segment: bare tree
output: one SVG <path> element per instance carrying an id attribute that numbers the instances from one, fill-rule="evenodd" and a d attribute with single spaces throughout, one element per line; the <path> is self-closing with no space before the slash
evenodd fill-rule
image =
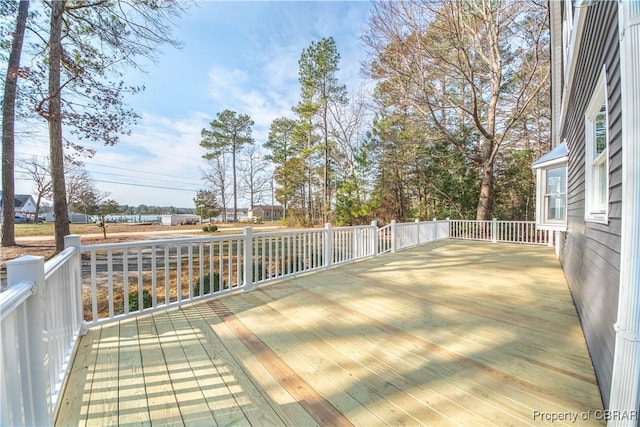
<path id="1" fill-rule="evenodd" d="M 19 160 L 16 164 L 17 169 L 27 178 L 34 182 L 34 186 L 33 190 L 36 194 L 35 220 L 37 221 L 39 217 L 40 207 L 43 198 L 51 195 L 52 185 L 49 162 L 47 157 L 43 158 L 36 156 L 32 156 L 32 157 Z"/>
<path id="2" fill-rule="evenodd" d="M 81 164 L 71 162 L 67 162 L 65 166 L 65 184 L 66 188 L 67 204 L 70 205 L 76 204 L 82 200 L 84 194 L 97 191 L 93 183 L 89 174 Z"/>
<path id="3" fill-rule="evenodd" d="M 202 178 L 213 188 L 217 190 L 213 192 L 218 194 L 220 198 L 221 212 L 221 217 L 223 222 L 226 222 L 227 218 L 226 214 L 227 206 L 227 198 L 230 185 L 228 173 L 227 160 L 227 153 L 220 153 L 218 156 L 207 159 L 207 168 L 201 168 Z"/>
<path id="4" fill-rule="evenodd" d="M 244 195 L 247 196 L 251 207 L 258 203 L 262 203 L 264 199 L 271 190 L 271 175 L 267 173 L 267 168 L 269 164 L 264 155 L 255 145 L 251 145 L 241 153 L 240 158 L 239 168 L 241 179 L 241 185 Z"/>
<path id="5" fill-rule="evenodd" d="M 340 223 L 349 224 L 364 220 L 370 213 L 365 207 L 366 184 L 371 175 L 367 159 L 365 141 L 369 123 L 365 123 L 369 117 L 363 93 L 361 91 L 344 103 L 332 104 L 329 109 L 330 118 L 329 125 L 331 138 L 335 141 L 336 148 L 333 157 L 333 162 L 336 166 L 335 219 Z"/>
<path id="6" fill-rule="evenodd" d="M 1 246 L 12 246 L 16 244 L 14 226 L 15 202 L 14 167 L 15 151 L 15 110 L 18 78 L 20 74 L 20 60 L 28 14 L 29 0 L 23 0 L 19 2 L 15 29 L 12 40 L 6 76 L 2 106 L 2 168 L 3 216 L 1 238 Z"/>
<path id="7" fill-rule="evenodd" d="M 453 145 L 479 168 L 481 182 L 476 215 L 477 219 L 490 219 L 494 193 L 494 166 L 502 147 L 510 141 L 513 131 L 535 101 L 539 92 L 545 88 L 549 73 L 549 56 L 546 7 L 535 2 L 464 0 L 445 0 L 436 2 L 425 1 L 383 2 L 375 3 L 369 29 L 364 39 L 372 51 L 369 73 L 380 82 L 378 88 L 386 94 L 387 101 L 402 108 L 409 109 L 433 125 L 440 138 Z"/>
<path id="8" fill-rule="evenodd" d="M 329 125 L 331 138 L 336 142 L 337 151 L 334 155 L 334 162 L 340 166 L 339 174 L 343 176 L 348 176 L 356 172 L 358 153 L 366 136 L 369 124 L 366 122 L 368 118 L 368 111 L 364 95 L 362 90 L 349 99 L 346 103 L 331 104 L 329 110 L 330 116 Z"/>

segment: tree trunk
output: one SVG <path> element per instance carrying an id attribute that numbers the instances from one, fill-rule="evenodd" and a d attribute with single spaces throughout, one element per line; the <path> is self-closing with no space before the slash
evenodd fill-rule
<path id="1" fill-rule="evenodd" d="M 50 155 L 53 196 L 53 209 L 55 217 L 55 236 L 56 252 L 64 250 L 64 237 L 70 234 L 64 173 L 64 159 L 62 129 L 61 80 L 61 69 L 62 49 L 61 38 L 63 18 L 66 2 L 65 0 L 51 2 L 52 12 L 51 10 L 49 66 L 49 83 L 48 118 L 50 145 Z"/>
<path id="2" fill-rule="evenodd" d="M 37 196 L 36 207 L 35 205 L 34 222 L 37 224 L 39 221 L 39 217 L 40 209 L 42 198 L 42 192 L 39 192 Z"/>
<path id="3" fill-rule="evenodd" d="M 227 221 L 227 204 L 226 197 L 224 194 L 224 189 L 221 193 L 222 211 L 221 218 L 221 222 L 226 223 Z"/>
<path id="4" fill-rule="evenodd" d="M 313 208 L 312 201 L 312 174 L 313 172 L 310 159 L 308 156 L 307 160 L 308 172 L 308 189 L 307 212 L 307 218 L 310 224 L 313 224 L 313 219 L 312 206 Z M 311 151 L 312 145 L 311 130 L 309 130 L 307 136 L 307 146 Z M 309 121 L 309 122 L 311 126 L 311 121 Z"/>
<path id="5" fill-rule="evenodd" d="M 485 160 L 482 165 L 481 169 L 482 173 L 482 177 L 480 193 L 477 209 L 476 220 L 491 220 L 491 215 L 494 191 L 494 165 L 492 160 Z"/>
<path id="6" fill-rule="evenodd" d="M 327 106 L 327 100 L 324 103 L 323 119 L 324 135 L 324 175 L 323 198 L 323 209 L 322 211 L 323 223 L 327 223 L 330 210 L 329 176 L 329 170 L 330 166 L 329 161 L 329 143 L 328 139 Z"/>
<path id="7" fill-rule="evenodd" d="M 232 164 L 233 172 L 232 170 L 233 176 L 233 197 L 234 217 L 234 222 L 238 222 L 237 211 L 237 196 L 236 173 L 236 151 L 234 147 L 232 150 Z"/>
<path id="8" fill-rule="evenodd" d="M 15 108 L 21 51 L 23 43 L 29 6 L 29 0 L 22 0 L 19 4 L 15 30 L 13 37 L 5 84 L 2 111 L 2 191 L 3 197 L 2 204 L 2 235 L 1 242 L 2 246 L 12 246 L 16 245 L 14 228 L 15 202 L 14 163 L 15 159 Z"/>

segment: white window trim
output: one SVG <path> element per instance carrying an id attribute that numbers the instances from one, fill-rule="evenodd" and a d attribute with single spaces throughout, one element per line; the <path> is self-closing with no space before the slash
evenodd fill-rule
<path id="1" fill-rule="evenodd" d="M 562 36 L 563 46 L 563 53 L 565 58 L 569 58 L 569 53 L 571 49 L 572 44 L 573 26 L 573 17 L 574 9 L 572 0 L 564 0 L 563 8 L 564 7 L 562 28 L 563 38 Z"/>
<path id="2" fill-rule="evenodd" d="M 559 123 L 564 123 L 569 107 L 569 96 L 572 90 L 575 72 L 577 65 L 577 59 L 581 44 L 584 27 L 584 23 L 588 7 L 573 7 L 573 16 L 570 18 L 563 16 L 563 27 L 567 25 L 566 30 L 562 29 L 563 35 L 566 31 L 569 43 L 566 47 L 564 40 L 562 42 L 564 74 L 561 100 L 562 102 L 560 113 Z M 568 10 L 565 3 L 565 11 Z"/>
<path id="3" fill-rule="evenodd" d="M 609 176 L 609 113 L 606 72 L 606 68 L 603 66 L 592 96 L 585 113 L 585 221 L 608 224 Z M 593 132 L 595 125 L 595 118 L 604 103 L 607 117 L 606 142 L 607 142 L 605 150 L 597 157 L 595 157 L 594 147 L 595 143 Z M 594 176 L 593 172 L 594 166 L 603 163 L 606 165 L 605 188 L 605 202 L 603 207 L 596 207 L 596 200 L 598 187 L 594 180 Z"/>
<path id="4" fill-rule="evenodd" d="M 569 153 L 565 141 L 563 143 L 556 146 L 552 150 L 533 162 L 532 167 L 536 174 L 536 228 L 542 230 L 566 231 L 568 210 L 568 193 L 567 170 L 567 165 Z M 564 175 L 564 192 L 559 193 L 564 196 L 564 219 L 551 219 L 548 217 L 547 192 L 547 182 L 549 170 L 558 168 L 563 169 Z"/>
<path id="5" fill-rule="evenodd" d="M 536 228 L 541 230 L 562 231 L 566 231 L 567 227 L 568 201 L 568 188 L 565 188 L 565 220 L 552 220 L 547 218 L 546 194 L 547 178 L 547 170 L 564 166 L 566 175 L 567 157 L 561 157 L 535 166 L 536 172 L 536 201 Z M 568 184 L 566 180 L 564 184 Z"/>

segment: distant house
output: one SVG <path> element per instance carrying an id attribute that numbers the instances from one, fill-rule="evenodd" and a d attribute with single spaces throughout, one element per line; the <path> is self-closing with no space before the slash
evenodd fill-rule
<path id="1" fill-rule="evenodd" d="M 14 204 L 15 216 L 33 219 L 36 209 L 36 203 L 31 195 L 15 195 L 14 200 Z M 4 208 L 4 198 L 2 192 L 0 192 L 0 214 L 2 213 Z M 0 215 L 1 219 L 2 215 Z"/>
<path id="2" fill-rule="evenodd" d="M 281 220 L 284 216 L 284 207 L 279 205 L 253 205 L 248 211 L 248 216 L 249 220 L 257 219 L 257 218 L 268 221 L 275 220 Z"/>
<path id="3" fill-rule="evenodd" d="M 201 223 L 201 217 L 197 215 L 185 214 L 169 214 L 165 215 L 160 215 L 162 225 L 192 225 Z"/>
<path id="4" fill-rule="evenodd" d="M 79 224 L 84 224 L 92 222 L 92 217 L 87 214 L 70 211 L 68 213 L 68 218 L 70 223 Z M 44 220 L 48 222 L 55 222 L 55 216 L 53 210 L 44 214 Z"/>
<path id="5" fill-rule="evenodd" d="M 640 86 L 640 4 L 639 0 L 605 1 L 585 0 L 549 1 L 550 13 L 552 76 L 552 151 L 532 165 L 537 172 L 537 227 L 556 231 L 559 257 L 580 318 L 605 407 L 613 413 L 635 414 L 636 418 L 618 425 L 636 425 L 640 411 Z"/>
<path id="6" fill-rule="evenodd" d="M 223 210 L 221 209 L 219 214 L 216 216 L 211 218 L 212 221 L 221 222 L 234 222 L 234 212 L 233 208 L 227 208 Z M 238 221 L 246 221 L 248 218 L 248 210 L 245 208 L 238 208 L 237 213 Z"/>

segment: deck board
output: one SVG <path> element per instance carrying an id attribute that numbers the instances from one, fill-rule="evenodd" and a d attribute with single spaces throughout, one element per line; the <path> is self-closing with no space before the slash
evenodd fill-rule
<path id="1" fill-rule="evenodd" d="M 61 402 L 59 406 L 57 421 L 58 425 L 84 425 L 86 422 L 86 417 L 91 391 L 91 387 L 85 385 L 91 383 L 93 379 L 93 372 L 95 368 L 97 352 L 91 350 L 97 347 L 96 343 L 99 339 L 101 328 L 97 327 L 89 331 L 86 335 L 82 336 L 78 348 L 77 354 L 75 358 L 67 381 L 66 390 L 74 390 L 79 392 L 71 393 L 64 393 L 61 397 Z"/>
<path id="2" fill-rule="evenodd" d="M 177 404 L 176 395 L 172 386 L 164 355 L 154 320 L 152 315 L 137 317 L 137 324 L 139 331 L 141 355 L 144 371 L 143 375 L 145 382 L 147 406 L 151 423 L 164 423 L 170 425 L 182 425 L 182 418 Z"/>
<path id="3" fill-rule="evenodd" d="M 119 384 L 118 389 L 118 424 L 150 425 L 151 422 L 149 412 L 145 410 L 140 410 L 141 407 L 147 409 L 146 392 L 143 374 L 144 373 L 139 341 L 138 340 L 138 328 L 135 319 L 119 323 L 120 329 L 119 334 L 120 340 L 119 345 L 120 351 L 118 371 Z"/>
<path id="4" fill-rule="evenodd" d="M 191 321 L 198 323 L 211 342 L 210 349 L 216 349 L 218 357 L 225 361 L 226 365 L 231 372 L 238 389 L 244 392 L 246 397 L 240 400 L 242 407 L 254 408 L 253 412 L 259 411 L 266 420 L 265 425 L 314 425 L 314 421 L 308 414 L 268 371 L 257 358 L 238 338 L 231 330 L 216 314 L 211 306 L 207 304 L 195 304 L 186 309 L 191 313 L 190 317 Z M 262 393 L 266 389 L 270 393 Z"/>
<path id="5" fill-rule="evenodd" d="M 95 420 L 99 420 L 106 425 L 117 425 L 118 413 L 118 399 L 113 399 L 113 396 L 118 394 L 118 386 L 119 379 L 118 375 L 113 375 L 119 371 L 119 346 L 118 328 L 116 324 L 116 327 L 103 327 L 99 340 L 94 373 L 87 417 L 87 423 L 92 424 Z"/>
<path id="6" fill-rule="evenodd" d="M 254 292 L 233 294 L 94 328 L 81 341 L 58 414 L 57 425 L 103 424 L 202 425 L 543 425 L 545 420 L 533 417 L 534 412 L 578 414 L 602 409 L 599 391 L 574 306 L 558 262 L 551 248 L 448 240 L 258 287 Z M 579 419 L 577 425 L 601 425 L 603 420 Z M 569 419 L 556 425 L 576 425 Z"/>

